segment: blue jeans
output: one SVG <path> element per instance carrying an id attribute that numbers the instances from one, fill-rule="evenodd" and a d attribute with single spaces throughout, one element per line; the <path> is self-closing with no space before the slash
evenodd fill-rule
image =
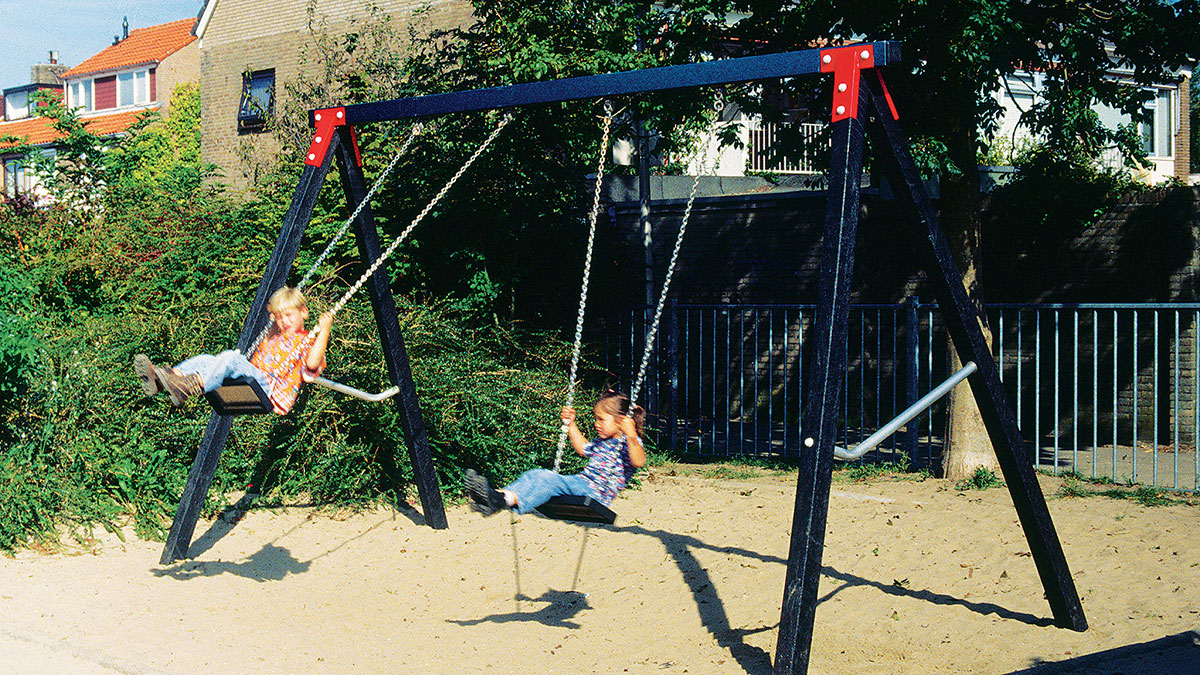
<path id="1" fill-rule="evenodd" d="M 249 362 L 241 353 L 235 350 L 227 350 L 215 355 L 204 354 L 193 356 L 174 367 L 184 375 L 194 374 L 199 375 L 203 383 L 205 392 L 210 392 L 220 387 L 226 378 L 236 378 L 247 376 L 256 380 L 267 394 L 271 393 L 271 382 L 263 371 Z"/>
<path id="2" fill-rule="evenodd" d="M 525 472 L 504 489 L 513 492 L 517 497 L 517 513 L 526 515 L 555 496 L 572 495 L 583 496 L 599 499 L 587 481 L 580 475 L 562 475 L 546 469 L 532 469 Z"/>

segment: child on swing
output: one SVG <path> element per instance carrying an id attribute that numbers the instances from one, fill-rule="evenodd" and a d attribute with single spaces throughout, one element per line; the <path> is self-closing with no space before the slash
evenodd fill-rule
<path id="1" fill-rule="evenodd" d="M 274 323 L 250 360 L 236 350 L 227 350 L 215 355 L 202 354 L 191 357 L 171 369 L 155 366 L 144 353 L 134 356 L 134 369 L 147 396 L 152 396 L 162 390 L 168 392 L 172 406 L 181 406 L 190 398 L 219 388 L 226 378 L 252 377 L 268 393 L 274 412 L 283 416 L 290 410 L 298 396 L 301 382 L 312 382 L 325 367 L 325 355 L 332 323 L 332 314 L 322 314 L 318 320 L 318 331 L 313 339 L 304 327 L 309 315 L 306 298 L 298 288 L 285 286 L 274 292 L 268 301 L 268 310 Z"/>
<path id="2" fill-rule="evenodd" d="M 472 508 L 486 516 L 506 508 L 515 510 L 520 514 L 529 513 L 555 496 L 572 495 L 591 497 L 608 507 L 637 470 L 646 463 L 646 455 L 640 438 L 645 412 L 640 406 L 632 405 L 628 397 L 616 391 L 610 390 L 599 398 L 594 408 L 596 438 L 589 442 L 576 424 L 576 411 L 570 407 L 562 408 L 561 418 L 568 431 L 568 437 L 577 454 L 590 459 L 581 474 L 564 475 L 545 469 L 533 469 L 525 472 L 512 483 L 499 490 L 490 488 L 486 479 L 469 468 L 466 475 L 466 485 L 472 500 Z"/>

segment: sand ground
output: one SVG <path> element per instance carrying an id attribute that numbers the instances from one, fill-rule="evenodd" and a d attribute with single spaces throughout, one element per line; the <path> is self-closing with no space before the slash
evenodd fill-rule
<path id="1" fill-rule="evenodd" d="M 616 525 L 589 529 L 536 517 L 478 516 L 461 505 L 448 507 L 449 530 L 433 531 L 414 512 L 385 509 L 343 514 L 305 508 L 253 509 L 238 520 L 200 521 L 189 560 L 160 567 L 162 543 L 105 535 L 49 553 L 29 550 L 0 559 L 0 673 L 747 673 L 770 674 L 778 627 L 795 489 L 793 476 L 766 472 L 716 480 L 679 466 L 654 469 L 618 500 Z M 1200 674 L 1200 552 L 1200 505 L 1147 507 L 1130 500 L 1055 497 L 1059 481 L 1044 476 L 1043 487 L 1091 628 L 1081 633 L 1055 627 L 1007 489 L 960 492 L 945 482 L 879 479 L 834 485 L 809 672 L 814 674 L 1043 673 Z"/>

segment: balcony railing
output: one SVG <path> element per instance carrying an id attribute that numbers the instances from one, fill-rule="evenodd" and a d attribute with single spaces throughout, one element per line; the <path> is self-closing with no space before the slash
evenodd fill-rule
<path id="1" fill-rule="evenodd" d="M 816 159 L 821 149 L 821 142 L 819 136 L 825 125 L 820 123 L 801 123 L 797 125 L 802 138 L 798 151 L 794 150 L 783 156 L 778 149 L 780 131 L 784 125 L 755 120 L 749 123 L 747 147 L 748 155 L 748 172 L 769 172 L 781 174 L 819 174 Z"/>

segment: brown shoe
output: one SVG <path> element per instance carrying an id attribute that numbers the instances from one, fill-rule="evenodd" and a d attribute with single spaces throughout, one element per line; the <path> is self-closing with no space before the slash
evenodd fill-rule
<path id="1" fill-rule="evenodd" d="M 152 396 L 156 394 L 160 391 L 160 385 L 155 372 L 155 368 L 152 363 L 145 354 L 138 353 L 134 356 L 133 363 L 133 367 L 143 390 L 146 396 Z"/>
<path id="2" fill-rule="evenodd" d="M 178 375 L 171 370 L 155 366 L 154 370 L 158 380 L 169 394 L 172 406 L 180 407 L 190 398 L 204 393 L 203 383 L 199 375 Z"/>

